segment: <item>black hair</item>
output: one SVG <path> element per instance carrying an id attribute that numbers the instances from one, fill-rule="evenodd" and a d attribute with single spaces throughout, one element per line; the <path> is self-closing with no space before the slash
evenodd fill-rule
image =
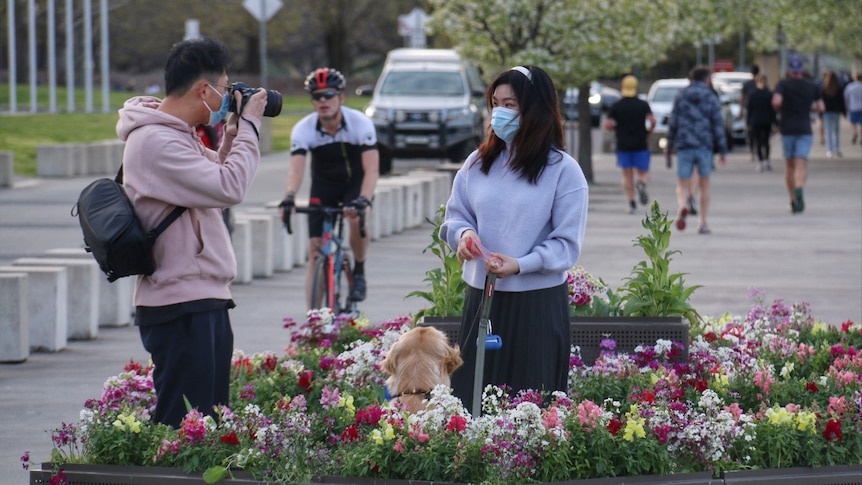
<path id="1" fill-rule="evenodd" d="M 706 66 L 698 65 L 691 69 L 689 78 L 693 82 L 698 81 L 702 82 L 706 81 L 709 77 L 711 73 L 710 69 Z"/>
<path id="2" fill-rule="evenodd" d="M 752 64 L 750 72 L 751 72 L 751 74 L 756 76 L 756 75 L 760 73 L 760 70 L 759 65 L 755 64 Z"/>
<path id="3" fill-rule="evenodd" d="M 535 184 L 548 162 L 551 151 L 563 147 L 562 123 L 556 89 L 549 75 L 543 70 L 535 66 L 523 66 L 530 74 L 530 78 L 518 70 L 508 70 L 499 74 L 486 90 L 486 100 L 489 110 L 493 110 L 493 95 L 498 85 L 510 85 L 518 101 L 520 122 L 512 143 L 509 164 L 522 177 Z M 489 173 L 491 167 L 499 155 L 506 147 L 506 143 L 494 133 L 489 133 L 485 141 L 480 145 L 477 163 L 481 161 L 483 173 Z"/>
<path id="4" fill-rule="evenodd" d="M 174 44 L 169 53 L 165 67 L 165 89 L 166 95 L 183 94 L 199 80 L 205 78 L 214 81 L 219 77 L 226 73 L 230 62 L 230 54 L 226 46 L 216 39 L 205 37 L 203 38 L 187 40 Z"/>

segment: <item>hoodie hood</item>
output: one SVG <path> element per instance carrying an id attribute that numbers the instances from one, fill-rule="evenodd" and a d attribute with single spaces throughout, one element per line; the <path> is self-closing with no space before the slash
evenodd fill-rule
<path id="1" fill-rule="evenodd" d="M 165 125 L 183 132 L 193 133 L 193 128 L 184 121 L 176 117 L 158 110 L 163 100 L 150 96 L 140 96 L 128 99 L 119 111 L 119 118 L 116 129 L 118 135 L 121 140 L 126 141 L 130 132 L 142 126 L 156 124 Z"/>

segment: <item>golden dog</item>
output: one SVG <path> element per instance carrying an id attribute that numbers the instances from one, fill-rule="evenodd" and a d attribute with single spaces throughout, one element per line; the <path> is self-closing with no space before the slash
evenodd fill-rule
<path id="1" fill-rule="evenodd" d="M 390 376 L 386 382 L 389 391 L 393 397 L 391 402 L 400 404 L 412 413 L 426 408 L 423 400 L 430 398 L 430 391 L 439 384 L 450 385 L 450 374 L 463 364 L 459 349 L 451 347 L 445 334 L 433 327 L 416 327 L 402 335 L 390 349 L 382 363 L 382 369 Z"/>

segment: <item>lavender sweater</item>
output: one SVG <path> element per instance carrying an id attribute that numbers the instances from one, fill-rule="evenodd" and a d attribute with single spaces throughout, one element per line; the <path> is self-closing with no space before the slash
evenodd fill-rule
<path id="1" fill-rule="evenodd" d="M 447 204 L 445 220 L 440 230 L 440 236 L 455 250 L 463 231 L 470 229 L 476 231 L 484 247 L 491 251 L 515 257 L 520 265 L 520 273 L 498 280 L 496 289 L 502 291 L 526 291 L 552 287 L 565 282 L 566 272 L 578 261 L 585 232 L 588 203 L 588 185 L 580 167 L 574 159 L 563 151 L 552 151 L 549 156 L 549 162 L 534 186 L 507 166 L 509 152 L 504 150 L 487 175 L 481 173 L 480 164 L 471 165 L 479 153 L 472 153 L 455 176 L 452 193 Z M 484 287 L 485 271 L 484 262 L 478 259 L 464 263 L 463 278 L 472 288 Z"/>

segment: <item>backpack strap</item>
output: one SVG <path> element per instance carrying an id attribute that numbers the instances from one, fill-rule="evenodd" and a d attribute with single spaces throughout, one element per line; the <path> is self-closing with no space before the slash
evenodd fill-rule
<path id="1" fill-rule="evenodd" d="M 148 233 L 148 237 L 151 242 L 154 242 L 156 238 L 168 228 L 187 208 L 178 206 L 173 209 L 173 210 L 170 214 L 163 219 L 159 225 Z"/>
<path id="2" fill-rule="evenodd" d="M 173 223 L 187 208 L 178 206 L 177 205 L 169 215 L 165 217 L 157 227 L 146 234 L 151 243 Z M 123 181 L 123 165 L 121 164 L 118 170 L 118 172 L 114 180 L 118 184 L 122 185 Z"/>

